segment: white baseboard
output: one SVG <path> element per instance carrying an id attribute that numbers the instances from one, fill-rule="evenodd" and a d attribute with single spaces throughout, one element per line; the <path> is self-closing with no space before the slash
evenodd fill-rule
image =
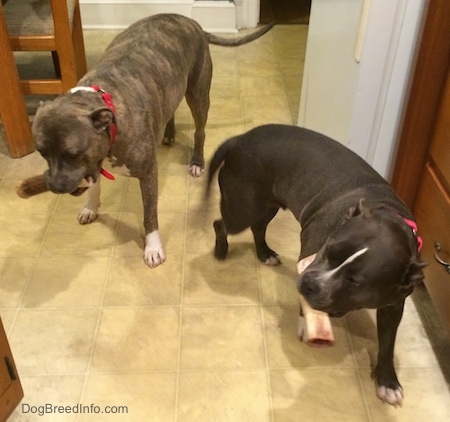
<path id="1" fill-rule="evenodd" d="M 80 6 L 83 24 L 83 28 L 88 29 L 122 29 L 127 27 L 141 18 L 161 13 L 176 13 L 192 18 L 198 22 L 204 30 L 211 32 L 237 33 L 236 10 L 234 3 L 225 0 L 215 1 L 171 0 L 80 0 Z"/>

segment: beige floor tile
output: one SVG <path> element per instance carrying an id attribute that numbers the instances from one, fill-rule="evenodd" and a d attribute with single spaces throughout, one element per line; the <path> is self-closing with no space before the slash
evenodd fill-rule
<path id="1" fill-rule="evenodd" d="M 58 421 L 65 422 L 76 421 L 78 417 L 79 407 L 85 376 L 83 375 L 74 375 L 60 376 L 56 375 L 52 376 L 28 377 L 30 376 L 21 377 L 21 383 L 24 391 L 25 397 L 8 420 L 10 422 L 33 421 Z M 68 406 L 70 410 L 66 409 Z"/>
<path id="2" fill-rule="evenodd" d="M 255 93 L 258 95 L 277 95 L 284 90 L 284 83 L 283 79 L 281 75 L 272 77 L 263 77 L 247 76 L 243 76 L 239 79 L 240 83 L 239 89 L 242 96 L 246 96 L 251 95 Z"/>
<path id="3" fill-rule="evenodd" d="M 219 261 L 214 258 L 211 253 L 203 255 L 195 254 L 188 254 L 186 257 L 186 265 L 183 300 L 185 304 L 246 304 L 259 303 L 260 297 L 257 275 L 257 271 L 255 257 L 253 252 L 247 249 L 243 249 L 235 246 L 233 254 L 230 254 L 229 258 L 223 261 Z M 238 249 L 242 249 L 241 253 L 237 256 Z"/>
<path id="4" fill-rule="evenodd" d="M 19 197 L 16 193 L 16 186 L 17 180 L 13 179 L 5 179 L 0 188 L 0 195 L 2 199 L 2 203 L 0 207 L 0 214 L 11 215 L 23 215 L 30 219 L 34 218 L 35 215 L 48 215 L 52 213 L 56 206 L 59 196 L 51 193 L 46 193 L 38 195 L 25 199 Z"/>
<path id="5" fill-rule="evenodd" d="M 23 299 L 22 306 L 26 308 L 67 307 L 96 307 L 100 305 L 106 282 L 106 276 L 110 263 L 110 257 L 99 257 L 69 256 L 57 256 L 41 257 L 37 260 L 34 270 Z"/>
<path id="6" fill-rule="evenodd" d="M 6 178 L 10 178 L 16 180 L 22 180 L 27 177 L 36 176 L 34 175 L 42 174 L 48 167 L 46 162 L 38 152 L 32 152 L 34 153 L 25 156 L 19 159 L 12 160 L 8 170 L 5 176 Z"/>
<path id="7" fill-rule="evenodd" d="M 1 227 L 2 233 L 0 237 L 0 256 L 5 258 L 12 257 L 27 257 L 34 256 L 38 253 L 47 228 L 50 217 L 44 214 L 40 215 L 36 215 L 31 219 L 26 215 L 6 216 L 0 214 L 0 219 L 4 221 Z M 12 223 L 7 224 L 7 220 Z"/>
<path id="8" fill-rule="evenodd" d="M 266 266 L 261 263 L 258 268 L 261 286 L 262 303 L 267 304 L 298 304 L 298 294 L 296 284 L 297 276 L 296 265 L 298 257 L 298 252 L 297 254 L 283 255 L 281 258 L 282 261 L 280 265 L 274 266 Z"/>
<path id="9" fill-rule="evenodd" d="M 271 412 L 270 401 L 267 384 L 267 377 L 265 371 L 215 370 L 217 371 L 187 371 L 180 374 L 179 388 L 178 421 L 183 422 L 212 421 L 222 422 L 226 421 L 241 422 L 263 422 L 271 420 Z"/>
<path id="10" fill-rule="evenodd" d="M 80 225 L 76 219 L 76 215 L 56 213 L 50 223 L 44 240 L 42 246 L 41 254 L 45 256 L 54 255 L 72 255 L 95 256 L 107 256 L 111 255 L 115 240 L 119 214 L 101 214 L 94 222 L 84 225 Z"/>
<path id="11" fill-rule="evenodd" d="M 88 404 L 93 403 L 104 413 L 96 414 L 84 414 L 80 415 L 79 421 L 108 421 L 112 420 L 133 421 L 147 421 L 170 422 L 174 421 L 176 390 L 176 372 L 163 372 L 161 373 L 135 373 L 113 374 L 93 374 L 88 377 L 87 384 L 83 396 L 83 403 Z M 105 413 L 113 410 L 116 414 Z"/>
<path id="12" fill-rule="evenodd" d="M 181 286 L 182 282 L 184 261 L 182 255 L 177 255 L 171 254 L 164 265 L 151 269 L 145 265 L 141 256 L 115 257 L 112 262 L 109 278 L 104 297 L 103 306 L 135 306 L 164 305 L 175 306 L 180 304 L 181 298 Z"/>
<path id="13" fill-rule="evenodd" d="M 14 308 L 18 306 L 24 291 L 25 287 L 28 282 L 34 265 L 35 259 L 30 257 L 31 258 L 0 258 L 0 288 L 1 292 L 0 299 L 0 308 Z"/>
<path id="14" fill-rule="evenodd" d="M 128 212 L 121 212 L 117 230 L 116 241 L 114 247 L 114 255 L 131 256 L 138 256 L 143 257 L 144 249 L 144 238 L 143 217 L 142 213 Z"/>
<path id="15" fill-rule="evenodd" d="M 53 309 L 39 310 L 22 310 L 18 314 L 9 337 L 10 345 L 13 351 L 16 364 L 20 375 L 64 375 L 84 373 L 88 368 L 89 359 L 92 351 L 93 339 L 98 317 L 98 310 L 90 309 Z"/>
<path id="16" fill-rule="evenodd" d="M 256 306 L 213 306 L 209 307 L 184 307 L 183 316 L 181 346 L 181 360 L 180 364 L 182 369 L 213 368 L 264 368 L 265 362 L 264 343 L 260 308 Z"/>
<path id="17" fill-rule="evenodd" d="M 274 420 L 278 422 L 311 421 L 324 421 L 331 422 L 336 421 L 357 422 L 370 421 L 364 403 L 364 398 L 359 385 L 358 376 L 355 369 L 349 368 L 327 368 L 307 369 L 270 370 L 271 386 L 273 398 Z"/>
<path id="18" fill-rule="evenodd" d="M 11 331 L 15 317 L 16 317 L 17 311 L 13 309 L 1 309 L 0 307 L 0 317 L 7 337 L 9 337 L 9 332 Z"/>
<path id="19" fill-rule="evenodd" d="M 292 116 L 289 101 L 287 94 L 280 94 L 282 95 L 250 96 L 242 97 L 243 113 L 246 130 L 249 130 L 256 126 L 269 123 L 290 124 L 294 123 L 294 116 Z M 270 113 L 267 112 L 268 108 L 272 110 Z"/>
<path id="20" fill-rule="evenodd" d="M 177 365 L 179 334 L 179 309 L 169 307 L 153 308 L 130 308 L 118 308 L 104 309 L 101 314 L 101 319 L 93 354 L 91 366 L 91 372 L 112 372 L 161 370 L 175 370 Z"/>
<path id="21" fill-rule="evenodd" d="M 299 305 L 282 305 L 278 306 L 264 306 L 264 325 L 266 334 L 269 365 L 272 368 L 305 367 L 355 367 L 345 327 L 345 321 L 341 319 L 332 319 L 332 324 L 335 340 L 335 346 L 328 348 L 315 348 L 309 347 L 298 339 L 297 334 L 297 328 L 299 309 Z"/>

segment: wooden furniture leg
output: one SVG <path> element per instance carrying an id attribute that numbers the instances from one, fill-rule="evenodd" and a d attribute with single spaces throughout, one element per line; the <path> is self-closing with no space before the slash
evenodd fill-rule
<path id="1" fill-rule="evenodd" d="M 0 5 L 0 69 L 2 69 L 0 73 L 0 113 L 11 157 L 16 158 L 29 154 L 35 150 L 35 144 L 33 139 L 26 106 L 20 83 L 18 72 L 9 40 L 1 4 Z"/>

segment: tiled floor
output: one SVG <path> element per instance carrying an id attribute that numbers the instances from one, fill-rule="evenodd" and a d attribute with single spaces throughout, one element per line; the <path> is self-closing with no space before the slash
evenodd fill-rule
<path id="1" fill-rule="evenodd" d="M 289 212 L 280 212 L 268 230 L 269 244 L 281 254 L 284 263 L 276 268 L 265 267 L 256 260 L 250 232 L 230 238 L 229 259 L 218 263 L 212 256 L 214 237 L 211 223 L 218 215 L 217 185 L 208 205 L 202 200 L 205 178 L 191 179 L 186 172 L 192 145 L 193 124 L 185 102 L 177 113 L 178 141 L 170 148 L 159 146 L 160 180 L 160 227 L 168 258 L 163 266 L 149 270 L 142 261 L 142 213 L 137 180 L 123 178 L 103 182 L 103 200 L 99 219 L 90 226 L 79 226 L 75 217 L 83 199 L 46 194 L 23 201 L 13 193 L 16 180 L 43 172 L 46 163 L 36 154 L 15 160 L 9 159 L 4 142 L 0 140 L 0 290 L 0 308 L 26 396 L 10 420 L 108 421 L 112 420 L 165 422 L 262 421 L 450 421 L 450 398 L 449 385 L 450 351 L 449 340 L 432 311 L 432 307 L 423 288 L 415 294 L 416 300 L 409 299 L 397 341 L 396 365 L 407 396 L 401 410 L 382 404 L 375 396 L 370 373 L 376 354 L 376 331 L 373 312 L 361 311 L 333 322 L 337 344 L 331 349 L 310 349 L 295 338 L 298 307 L 294 282 L 299 245 L 299 227 Z M 207 127 L 206 154 L 208 158 L 223 139 L 266 122 L 296 123 L 307 27 L 301 26 L 278 26 L 260 40 L 237 48 L 211 47 L 214 63 L 211 110 Z M 90 409 L 103 410 L 105 406 L 127 406 L 127 415 L 77 413 L 41 416 L 26 410 L 46 404 L 72 406 L 80 403 Z M 114 33 L 85 32 L 90 64 L 94 61 Z M 31 115 L 36 102 L 30 101 Z"/>

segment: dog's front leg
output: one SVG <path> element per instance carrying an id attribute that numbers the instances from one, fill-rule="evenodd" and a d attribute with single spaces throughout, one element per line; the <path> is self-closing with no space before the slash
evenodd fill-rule
<path id="1" fill-rule="evenodd" d="M 158 188 L 157 173 L 155 170 L 150 176 L 142 179 L 140 179 L 140 184 L 143 202 L 144 214 L 145 242 L 144 259 L 146 264 L 152 268 L 153 268 L 165 262 L 166 257 L 163 248 L 159 233 L 158 225 L 157 212 Z"/>
<path id="2" fill-rule="evenodd" d="M 404 299 L 400 303 L 385 307 L 377 310 L 377 326 L 379 346 L 378 361 L 374 373 L 377 385 L 377 397 L 381 400 L 396 407 L 401 405 L 403 398 L 403 390 L 398 380 L 394 366 L 394 348 L 397 330 L 403 314 Z"/>
<path id="3" fill-rule="evenodd" d="M 88 189 L 88 197 L 83 207 L 80 211 L 77 218 L 80 224 L 87 224 L 93 222 L 97 217 L 97 212 L 100 205 L 100 177 L 98 177 L 96 182 Z"/>

